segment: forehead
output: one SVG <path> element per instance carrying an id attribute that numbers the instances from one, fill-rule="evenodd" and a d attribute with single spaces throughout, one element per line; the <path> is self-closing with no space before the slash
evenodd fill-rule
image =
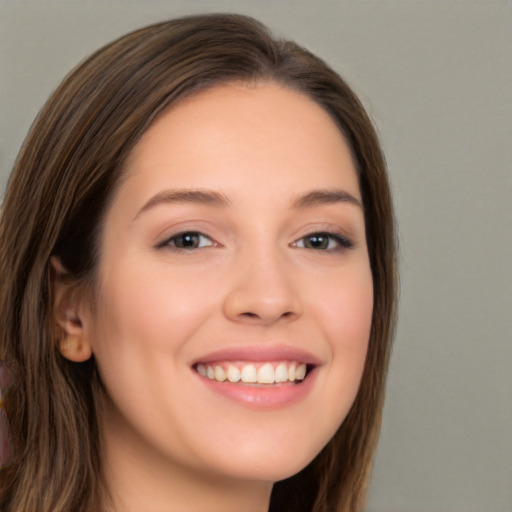
<path id="1" fill-rule="evenodd" d="M 150 126 L 132 152 L 127 163 L 127 179 L 137 176 L 148 184 L 154 176 L 166 174 L 175 186 L 214 187 L 220 181 L 235 186 L 238 180 L 244 179 L 246 186 L 254 185 L 254 190 L 268 184 L 277 189 L 287 189 L 299 181 L 305 186 L 317 187 L 319 181 L 325 181 L 325 186 L 339 186 L 342 178 L 344 188 L 355 196 L 359 196 L 357 177 L 349 148 L 341 132 L 329 114 L 313 100 L 304 94 L 271 82 L 260 84 L 235 83 L 213 87 L 185 99 L 170 107 Z"/>

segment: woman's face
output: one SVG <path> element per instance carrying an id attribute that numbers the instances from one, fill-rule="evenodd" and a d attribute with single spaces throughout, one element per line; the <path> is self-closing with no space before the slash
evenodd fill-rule
<path id="1" fill-rule="evenodd" d="M 293 475 L 311 461 L 332 437 L 353 404 L 364 366 L 372 316 L 373 292 L 358 179 L 347 145 L 328 114 L 306 96 L 271 83 L 256 85 L 235 84 L 215 87 L 178 103 L 160 117 L 147 131 L 127 162 L 126 175 L 104 219 L 99 264 L 99 279 L 96 311 L 83 321 L 85 339 L 91 345 L 106 392 L 103 426 L 108 452 L 129 454 L 123 463 L 174 468 L 196 474 L 271 482 Z"/>

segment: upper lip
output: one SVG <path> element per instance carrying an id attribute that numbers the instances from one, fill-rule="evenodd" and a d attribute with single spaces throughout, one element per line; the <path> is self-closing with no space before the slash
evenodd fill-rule
<path id="1" fill-rule="evenodd" d="M 254 362 L 287 361 L 296 361 L 300 363 L 305 363 L 312 366 L 316 366 L 321 364 L 320 359 L 311 353 L 303 349 L 293 346 L 284 345 L 264 346 L 243 346 L 229 347 L 210 352 L 194 361 L 193 366 L 200 363 L 205 364 L 220 361 L 241 361 Z"/>

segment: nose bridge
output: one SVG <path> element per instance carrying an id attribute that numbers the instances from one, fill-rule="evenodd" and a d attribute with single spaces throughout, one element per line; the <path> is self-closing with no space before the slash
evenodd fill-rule
<path id="1" fill-rule="evenodd" d="M 298 293 L 294 285 L 291 267 L 276 244 L 267 244 L 269 243 L 246 249 L 241 253 L 236 264 L 233 269 L 233 280 L 225 302 L 225 314 L 232 319 L 254 322 L 264 324 L 270 324 L 284 318 L 294 318 L 301 314 L 301 306 Z"/>

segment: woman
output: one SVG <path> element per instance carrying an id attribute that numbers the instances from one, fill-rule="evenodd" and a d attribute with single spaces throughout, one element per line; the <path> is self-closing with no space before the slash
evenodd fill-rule
<path id="1" fill-rule="evenodd" d="M 14 377 L 4 402 L 16 453 L 1 475 L 1 511 L 175 510 L 217 510 L 360 511 L 380 424 L 385 374 L 393 325 L 396 289 L 393 214 L 384 161 L 374 130 L 357 98 L 339 76 L 318 59 L 292 42 L 275 40 L 258 22 L 235 14 L 183 18 L 138 30 L 96 52 L 65 79 L 40 113 L 20 153 L 7 190 L 0 223 L 1 353 Z"/>

